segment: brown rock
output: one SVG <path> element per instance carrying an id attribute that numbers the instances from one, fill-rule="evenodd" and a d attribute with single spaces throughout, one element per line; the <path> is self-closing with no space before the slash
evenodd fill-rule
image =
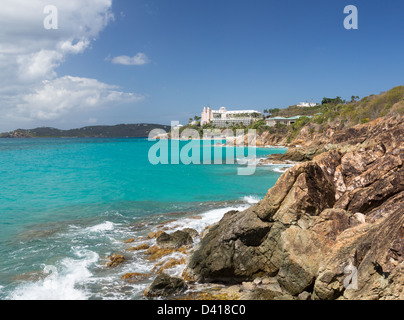
<path id="1" fill-rule="evenodd" d="M 152 276 L 152 274 L 150 273 L 145 273 L 147 274 L 141 273 L 127 273 L 120 278 L 124 280 L 125 280 L 131 283 L 135 283 L 146 279 Z"/>
<path id="2" fill-rule="evenodd" d="M 164 263 L 163 264 L 161 267 L 158 265 L 155 266 L 160 267 L 157 271 L 156 273 L 159 274 L 163 272 L 165 270 L 170 269 L 178 265 L 184 264 L 186 263 L 185 258 L 177 259 L 176 259 L 173 258 L 168 261 Z"/>
<path id="3" fill-rule="evenodd" d="M 404 117 L 397 116 L 376 120 L 370 123 L 343 130 L 336 127 L 328 129 L 324 136 L 316 136 L 316 143 L 307 142 L 307 148 L 296 148 L 288 153 L 297 155 L 306 152 L 301 163 L 284 173 L 262 201 L 243 212 L 229 212 L 205 234 L 194 250 L 184 274 L 190 281 L 233 282 L 253 281 L 259 274 L 276 277 L 282 289 L 288 293 L 275 297 L 268 293 L 274 299 L 305 297 L 310 294 L 311 299 L 403 299 L 404 272 L 404 228 Z M 345 289 L 346 267 L 358 269 L 358 290 Z"/>
<path id="4" fill-rule="evenodd" d="M 131 243 L 135 242 L 135 239 L 133 238 L 130 239 L 126 240 L 125 239 L 124 243 Z"/>
<path id="5" fill-rule="evenodd" d="M 107 267 L 115 267 L 119 265 L 125 261 L 125 257 L 121 255 L 117 254 L 113 254 L 113 255 L 109 257 L 110 261 L 111 262 L 107 263 Z"/>
<path id="6" fill-rule="evenodd" d="M 154 232 L 150 232 L 147 237 L 148 239 L 152 239 L 157 238 L 162 234 L 165 232 L 161 230 L 160 231 Z"/>
<path id="7" fill-rule="evenodd" d="M 182 247 L 177 249 L 173 248 L 162 248 L 157 246 L 153 246 L 149 248 L 145 253 L 149 255 L 149 258 L 148 256 L 147 260 L 152 261 L 154 261 L 172 253 L 177 252 L 185 254 L 189 248 L 187 247 Z"/>
<path id="8" fill-rule="evenodd" d="M 132 247 L 127 250 L 129 251 L 135 251 L 146 250 L 150 248 L 150 246 L 146 244 L 142 244 L 136 247 Z"/>

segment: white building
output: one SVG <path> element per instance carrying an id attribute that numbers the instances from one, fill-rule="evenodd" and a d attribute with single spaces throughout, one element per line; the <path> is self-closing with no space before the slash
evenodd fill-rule
<path id="1" fill-rule="evenodd" d="M 319 105 L 316 103 L 302 102 L 298 104 L 297 103 L 297 107 L 314 107 Z"/>
<path id="2" fill-rule="evenodd" d="M 261 118 L 261 113 L 256 110 L 237 110 L 229 111 L 224 107 L 222 107 L 218 110 L 213 110 L 209 107 L 204 107 L 201 117 L 201 126 L 208 124 L 212 124 L 219 128 L 228 127 L 239 124 L 243 124 L 247 126 L 253 122 Z"/>
<path id="3" fill-rule="evenodd" d="M 297 120 L 303 116 L 298 115 L 298 116 L 288 118 L 284 117 L 280 117 L 268 118 L 266 120 L 266 125 L 272 127 L 276 126 L 277 125 L 285 125 L 289 126 L 295 123 L 296 121 Z"/>

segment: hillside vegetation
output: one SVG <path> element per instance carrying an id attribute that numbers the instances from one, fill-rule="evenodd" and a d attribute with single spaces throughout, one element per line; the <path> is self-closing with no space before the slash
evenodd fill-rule
<path id="1" fill-rule="evenodd" d="M 91 126 L 77 129 L 63 130 L 53 128 L 45 127 L 27 130 L 23 129 L 19 129 L 11 132 L 0 134 L 0 138 L 79 138 L 77 137 L 84 138 L 99 137 L 103 138 L 126 137 L 147 137 L 151 130 L 156 129 L 162 129 L 168 132 L 170 130 L 170 126 L 151 124 L 119 124 L 121 125 L 109 126 Z"/>
<path id="2" fill-rule="evenodd" d="M 328 127 L 338 125 L 340 129 L 354 126 L 354 125 L 366 123 L 383 116 L 395 114 L 404 114 L 404 86 L 398 86 L 388 91 L 377 95 L 371 95 L 362 99 L 357 101 L 353 98 L 351 102 L 342 101 L 339 97 L 335 99 L 324 98 L 323 102 L 326 101 L 332 101 L 315 107 L 309 108 L 301 108 L 294 106 L 281 110 L 271 116 L 279 116 L 290 117 L 300 115 L 304 115 L 291 126 L 287 128 L 280 126 L 266 130 L 273 134 L 285 134 L 287 143 L 291 142 L 296 138 L 303 127 L 307 127 L 309 131 L 315 131 L 319 133 L 326 130 Z"/>

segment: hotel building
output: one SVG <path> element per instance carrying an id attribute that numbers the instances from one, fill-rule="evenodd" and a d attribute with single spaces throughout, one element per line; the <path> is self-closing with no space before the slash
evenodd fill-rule
<path id="1" fill-rule="evenodd" d="M 229 111 L 224 107 L 222 107 L 218 110 L 213 110 L 209 107 L 204 107 L 201 117 L 201 126 L 207 124 L 211 124 L 219 128 L 226 128 L 234 125 L 238 125 L 242 124 L 247 126 L 254 122 L 258 120 L 262 117 L 260 112 L 256 110 L 243 110 Z"/>

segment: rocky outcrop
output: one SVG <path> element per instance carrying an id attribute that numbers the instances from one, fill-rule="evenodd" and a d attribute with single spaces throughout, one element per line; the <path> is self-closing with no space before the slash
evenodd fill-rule
<path id="1" fill-rule="evenodd" d="M 118 254 L 114 254 L 109 257 L 109 261 L 110 260 L 107 264 L 107 267 L 115 267 L 121 264 L 125 261 L 125 257 L 121 255 Z"/>
<path id="2" fill-rule="evenodd" d="M 185 273 L 188 279 L 209 282 L 239 283 L 253 280 L 263 275 L 276 278 L 283 291 L 297 298 L 326 299 L 404 299 L 404 279 L 404 121 L 402 117 L 390 117 L 352 128 L 346 131 L 328 133 L 325 139 L 329 145 L 316 145 L 315 150 L 321 150 L 310 160 L 295 166 L 283 174 L 262 201 L 245 211 L 227 213 L 219 223 L 211 228 L 194 250 Z"/>
<path id="3" fill-rule="evenodd" d="M 157 245 L 162 248 L 172 248 L 177 249 L 183 246 L 189 245 L 193 243 L 193 239 L 190 233 L 190 231 L 183 231 L 179 230 L 172 233 L 173 234 L 168 234 L 164 232 L 157 238 Z"/>
<path id="4" fill-rule="evenodd" d="M 160 297 L 170 296 L 182 293 L 187 289 L 187 286 L 182 278 L 172 277 L 164 273 L 160 273 L 155 279 L 148 289 L 145 291 L 144 295 L 149 298 Z"/>

